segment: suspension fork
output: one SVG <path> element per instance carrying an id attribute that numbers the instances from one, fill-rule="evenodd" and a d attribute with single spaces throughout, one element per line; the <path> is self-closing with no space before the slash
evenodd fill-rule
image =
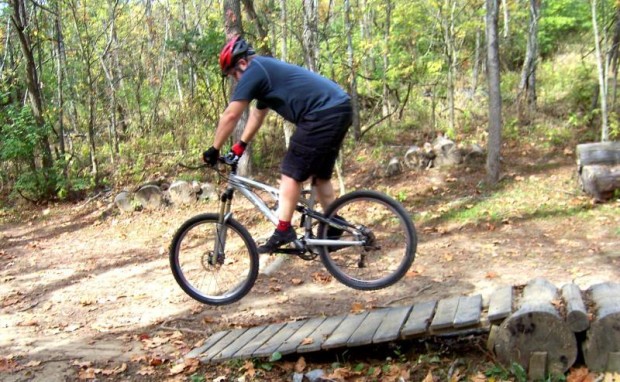
<path id="1" fill-rule="evenodd" d="M 228 187 L 220 196 L 220 210 L 218 216 L 218 222 L 216 228 L 216 238 L 214 252 L 215 256 L 210 262 L 214 265 L 216 263 L 223 264 L 225 255 L 225 249 L 227 229 L 226 223 L 231 215 L 231 207 L 234 190 L 232 187 Z"/>

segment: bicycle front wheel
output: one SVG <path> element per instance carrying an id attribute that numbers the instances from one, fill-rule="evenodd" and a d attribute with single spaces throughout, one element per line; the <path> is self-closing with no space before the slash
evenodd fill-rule
<path id="1" fill-rule="evenodd" d="M 417 238 L 415 228 L 407 212 L 401 204 L 384 194 L 374 191 L 354 191 L 337 199 L 327 208 L 325 215 L 330 218 L 343 219 L 352 228 L 342 231 L 321 222 L 319 228 L 319 237 L 323 239 L 337 239 L 341 241 L 364 242 L 362 245 L 320 247 L 321 259 L 328 271 L 339 281 L 352 288 L 362 290 L 372 290 L 384 288 L 394 284 L 404 276 L 414 261 L 417 245 Z"/>
<path id="2" fill-rule="evenodd" d="M 250 291 L 256 280 L 258 273 L 258 255 L 255 243 L 246 229 L 238 222 L 231 218 L 223 225 L 219 225 L 219 214 L 203 214 L 190 219 L 181 226 L 175 234 L 170 247 L 169 255 L 172 272 L 179 286 L 190 296 L 200 302 L 211 305 L 223 305 L 232 303 L 240 299 Z"/>

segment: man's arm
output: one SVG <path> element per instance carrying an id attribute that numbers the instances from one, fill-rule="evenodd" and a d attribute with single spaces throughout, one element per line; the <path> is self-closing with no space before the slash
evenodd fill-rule
<path id="1" fill-rule="evenodd" d="M 253 138 L 262 124 L 269 110 L 268 108 L 263 109 L 253 108 L 250 113 L 246 126 L 240 139 L 244 142 L 249 143 Z"/>
<path id="2" fill-rule="evenodd" d="M 250 101 L 231 101 L 221 116 L 215 133 L 215 137 L 213 147 L 219 150 L 221 149 L 225 142 L 234 130 L 243 112 L 248 105 Z"/>

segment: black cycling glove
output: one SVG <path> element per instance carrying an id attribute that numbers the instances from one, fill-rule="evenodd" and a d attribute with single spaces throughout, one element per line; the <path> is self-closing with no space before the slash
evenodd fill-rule
<path id="1" fill-rule="evenodd" d="M 211 146 L 210 148 L 205 151 L 204 152 L 202 158 L 203 156 L 203 161 L 211 166 L 215 166 L 217 162 L 220 155 L 219 154 L 219 150 Z"/>

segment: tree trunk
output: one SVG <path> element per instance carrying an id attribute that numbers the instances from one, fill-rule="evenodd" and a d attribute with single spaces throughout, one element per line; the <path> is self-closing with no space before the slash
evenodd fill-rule
<path id="1" fill-rule="evenodd" d="M 519 94 L 525 96 L 530 112 L 536 111 L 536 102 L 537 98 L 536 91 L 536 75 L 538 51 L 538 24 L 540 17 L 540 0 L 530 0 L 530 15 L 526 53 L 519 87 Z"/>
<path id="2" fill-rule="evenodd" d="M 288 22 L 287 5 L 286 0 L 280 0 L 281 13 L 280 14 L 280 19 L 282 27 L 281 36 L 281 60 L 287 61 L 288 57 Z M 283 124 L 283 128 L 285 139 L 285 146 L 288 148 L 291 138 L 295 128 L 294 124 L 284 120 Z"/>
<path id="3" fill-rule="evenodd" d="M 501 104 L 500 74 L 499 59 L 498 26 L 498 0 L 486 0 L 486 8 L 487 64 L 487 75 L 489 98 L 489 118 L 486 167 L 487 173 L 487 179 L 489 183 L 494 184 L 499 181 L 500 167 L 500 158 L 502 125 Z"/>
<path id="4" fill-rule="evenodd" d="M 611 48 L 610 46 L 608 57 L 608 67 L 611 68 L 611 101 L 609 107 L 611 111 L 615 111 L 617 96 L 618 72 L 620 50 L 620 4 L 616 4 L 615 22 L 615 29 L 613 34 Z"/>
<path id="5" fill-rule="evenodd" d="M 504 39 L 508 39 L 509 35 L 509 12 L 507 4 L 507 0 L 502 0 L 502 5 L 504 22 L 503 35 Z"/>
<path id="6" fill-rule="evenodd" d="M 383 94 L 383 117 L 389 116 L 391 112 L 390 96 L 389 91 L 387 73 L 389 69 L 390 62 L 389 60 L 390 38 L 392 5 L 391 0 L 386 0 L 386 5 L 385 24 L 383 36 L 383 66 L 382 70 Z M 390 123 L 390 119 L 388 119 L 388 126 Z"/>
<path id="7" fill-rule="evenodd" d="M 303 0 L 303 38 L 304 58 L 306 67 L 313 72 L 317 72 L 317 68 L 319 52 L 319 48 L 317 39 L 318 31 L 318 0 Z"/>
<path id="8" fill-rule="evenodd" d="M 224 0 L 224 20 L 225 34 L 228 40 L 234 37 L 243 35 L 242 19 L 240 3 L 240 0 Z M 239 174 L 243 176 L 249 176 L 252 172 L 251 166 L 252 146 L 249 145 L 245 154 L 241 158 L 238 169 Z M 238 122 L 233 134 L 233 141 L 237 141 L 240 139 L 248 119 L 248 109 L 246 109 Z M 234 88 L 235 83 L 231 83 L 231 95 Z"/>
<path id="9" fill-rule="evenodd" d="M 352 29 L 353 29 L 350 16 L 351 12 L 350 0 L 345 0 L 345 25 L 347 36 L 347 60 L 349 68 L 350 92 L 353 112 L 352 123 L 353 133 L 355 141 L 359 141 L 361 134 L 359 113 L 360 115 L 359 107 L 359 103 L 357 85 L 357 72 L 354 60 L 354 49 L 352 39 Z"/>
<path id="10" fill-rule="evenodd" d="M 597 0 L 592 0 L 591 6 L 593 27 L 595 42 L 596 60 L 598 71 L 601 108 L 601 121 L 602 125 L 601 134 L 601 141 L 604 142 L 609 140 L 608 113 L 607 108 L 607 74 L 604 69 L 604 59 L 601 54 L 601 46 L 599 38 L 599 33 L 596 10 L 597 6 Z"/>
<path id="11" fill-rule="evenodd" d="M 28 91 L 28 95 L 34 119 L 40 130 L 45 128 L 42 92 L 33 51 L 34 47 L 27 32 L 30 27 L 24 0 L 10 0 L 9 3 L 13 11 L 11 15 L 12 22 L 19 40 L 22 53 L 25 61 L 24 65 L 26 70 L 26 83 Z M 40 135 L 38 144 L 41 150 L 42 156 L 42 164 L 46 172 L 45 176 L 48 177 L 47 171 L 52 169 L 53 160 L 47 131 Z M 45 190 L 47 195 L 52 195 L 53 191 L 53 185 L 46 181 Z"/>
<path id="12" fill-rule="evenodd" d="M 255 26 L 259 36 L 260 43 L 257 47 L 259 52 L 263 55 L 272 56 L 272 52 L 270 47 L 268 43 L 268 32 L 263 26 L 255 11 L 254 7 L 253 0 L 240 0 L 242 1 L 247 15 L 249 19 Z"/>
<path id="13" fill-rule="evenodd" d="M 477 90 L 478 82 L 480 67 L 480 47 L 481 33 L 481 28 L 476 28 L 476 37 L 475 46 L 474 59 L 472 71 L 472 78 L 471 95 L 472 100 L 475 95 Z"/>

